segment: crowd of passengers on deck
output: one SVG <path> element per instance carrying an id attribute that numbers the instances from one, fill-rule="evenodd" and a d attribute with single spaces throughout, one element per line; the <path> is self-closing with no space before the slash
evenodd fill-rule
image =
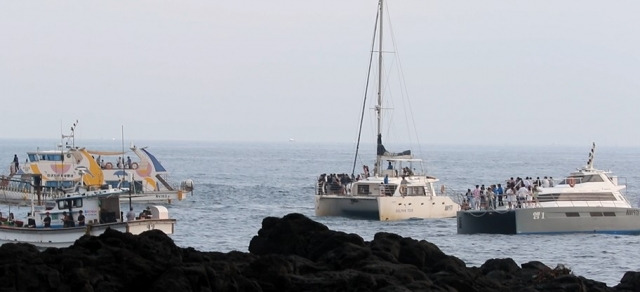
<path id="1" fill-rule="evenodd" d="M 320 192 L 324 194 L 346 194 L 350 191 L 348 190 L 347 185 L 353 182 L 361 179 L 361 175 L 355 176 L 344 173 L 342 174 L 321 174 L 318 179 L 318 187 Z"/>
<path id="2" fill-rule="evenodd" d="M 121 157 L 118 157 L 116 164 L 116 168 L 119 169 L 136 169 L 138 168 L 138 164 L 136 162 L 132 162 L 130 156 L 129 157 L 128 155 L 126 160 Z M 96 158 L 95 159 L 97 164 L 99 165 L 101 169 L 112 169 L 114 165 L 110 162 L 105 162 L 103 158 L 102 160 L 100 155 Z"/>
<path id="3" fill-rule="evenodd" d="M 355 181 L 359 181 L 362 179 L 367 179 L 370 175 L 368 165 L 363 165 L 363 175 L 358 174 L 357 176 L 344 173 L 342 174 L 328 174 L 324 173 L 319 176 L 318 181 L 318 189 L 321 194 L 340 194 L 347 195 L 351 190 L 346 186 Z M 414 175 L 414 171 L 407 167 L 402 167 L 402 178 Z M 391 162 L 389 162 L 386 170 L 395 170 Z M 377 163 L 373 170 L 377 171 Z M 393 175 L 398 176 L 397 171 L 395 171 Z M 387 180 L 385 176 L 385 185 Z"/>
<path id="4" fill-rule="evenodd" d="M 512 177 L 506 181 L 506 185 L 503 188 L 502 184 L 496 184 L 485 187 L 485 185 L 475 185 L 474 189 L 468 189 L 463 198 L 462 207 L 463 210 L 488 210 L 502 208 L 510 209 L 535 207 L 538 203 L 537 195 L 540 188 L 553 187 L 555 183 L 552 177 L 545 176 L 542 180 L 539 176 L 535 180 L 531 177 L 526 177 L 523 179 L 519 177 L 515 179 Z"/>

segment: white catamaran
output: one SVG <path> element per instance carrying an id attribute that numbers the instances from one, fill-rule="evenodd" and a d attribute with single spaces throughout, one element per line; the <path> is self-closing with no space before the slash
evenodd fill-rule
<path id="1" fill-rule="evenodd" d="M 315 199 L 315 216 L 340 216 L 373 219 L 378 220 L 401 220 L 415 218 L 439 218 L 454 217 L 461 206 L 444 194 L 444 189 L 439 195 L 434 188 L 434 183 L 439 180 L 434 177 L 425 174 L 422 165 L 422 160 L 414 157 L 410 150 L 399 153 L 392 153 L 386 150 L 382 143 L 382 100 L 383 44 L 382 40 L 383 32 L 382 20 L 384 3 L 380 0 L 377 21 L 378 66 L 377 101 L 375 108 L 377 123 L 377 152 L 375 166 L 371 173 L 368 166 L 363 166 L 363 172 L 356 177 L 353 170 L 350 174 L 321 174 L 317 181 Z M 356 160 L 358 155 L 356 150 Z"/>

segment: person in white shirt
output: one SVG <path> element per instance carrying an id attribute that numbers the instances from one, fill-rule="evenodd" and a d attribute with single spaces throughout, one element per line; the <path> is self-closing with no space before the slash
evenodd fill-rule
<path id="1" fill-rule="evenodd" d="M 511 188 L 507 188 L 506 193 L 508 205 L 508 209 L 515 209 L 516 196 L 513 188 L 509 187 Z"/>
<path id="2" fill-rule="evenodd" d="M 126 218 L 127 216 L 127 221 L 134 221 L 135 219 L 135 212 L 134 212 L 132 207 L 131 207 L 129 212 L 127 213 Z"/>
<path id="3" fill-rule="evenodd" d="M 524 205 L 526 201 L 528 193 L 528 188 L 524 186 L 523 186 L 519 188 L 517 192 L 518 206 L 520 208 L 524 208 Z"/>
<path id="4" fill-rule="evenodd" d="M 542 187 L 544 188 L 548 188 L 550 185 L 549 180 L 547 176 L 545 176 L 542 181 Z"/>

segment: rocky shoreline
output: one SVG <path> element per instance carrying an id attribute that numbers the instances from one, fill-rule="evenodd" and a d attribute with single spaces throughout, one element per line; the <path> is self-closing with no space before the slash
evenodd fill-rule
<path id="1" fill-rule="evenodd" d="M 149 231 L 137 236 L 111 230 L 98 237 L 85 236 L 69 248 L 59 249 L 52 248 L 42 251 L 29 244 L 5 244 L 0 247 L 0 291 L 273 291 L 640 291 L 640 272 L 627 272 L 617 286 L 609 287 L 604 283 L 575 275 L 561 265 L 552 268 L 534 260 L 519 266 L 510 258 L 488 260 L 481 267 L 468 267 L 458 258 L 445 254 L 436 246 L 428 241 L 406 238 L 390 233 L 377 233 L 372 241 L 366 242 L 359 235 L 329 230 L 326 226 L 294 212 L 281 218 L 268 217 L 263 220 L 262 227 L 250 243 L 249 253 L 234 251 L 226 253 L 198 251 L 192 248 L 180 248 L 166 235 L 160 231 Z"/>

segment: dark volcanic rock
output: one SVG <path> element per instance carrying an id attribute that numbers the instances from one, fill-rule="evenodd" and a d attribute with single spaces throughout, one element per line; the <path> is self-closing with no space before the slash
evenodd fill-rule
<path id="1" fill-rule="evenodd" d="M 445 254 L 434 244 L 388 233 L 378 233 L 371 242 L 365 242 L 359 235 L 329 230 L 326 226 L 299 214 L 290 214 L 280 218 L 266 217 L 257 235 L 250 241 L 249 252 L 200 252 L 192 248 L 178 248 L 169 237 L 159 231 L 149 231 L 137 236 L 110 231 L 98 237 L 83 237 L 69 248 L 40 251 L 28 244 L 4 244 L 0 248 L 0 291 L 268 291 L 640 291 L 640 273 L 628 272 L 616 287 L 608 287 L 603 283 L 576 276 L 562 265 L 552 269 L 539 262 L 533 261 L 519 266 L 511 259 L 490 259 L 480 267 L 468 267 L 458 258 Z"/>

